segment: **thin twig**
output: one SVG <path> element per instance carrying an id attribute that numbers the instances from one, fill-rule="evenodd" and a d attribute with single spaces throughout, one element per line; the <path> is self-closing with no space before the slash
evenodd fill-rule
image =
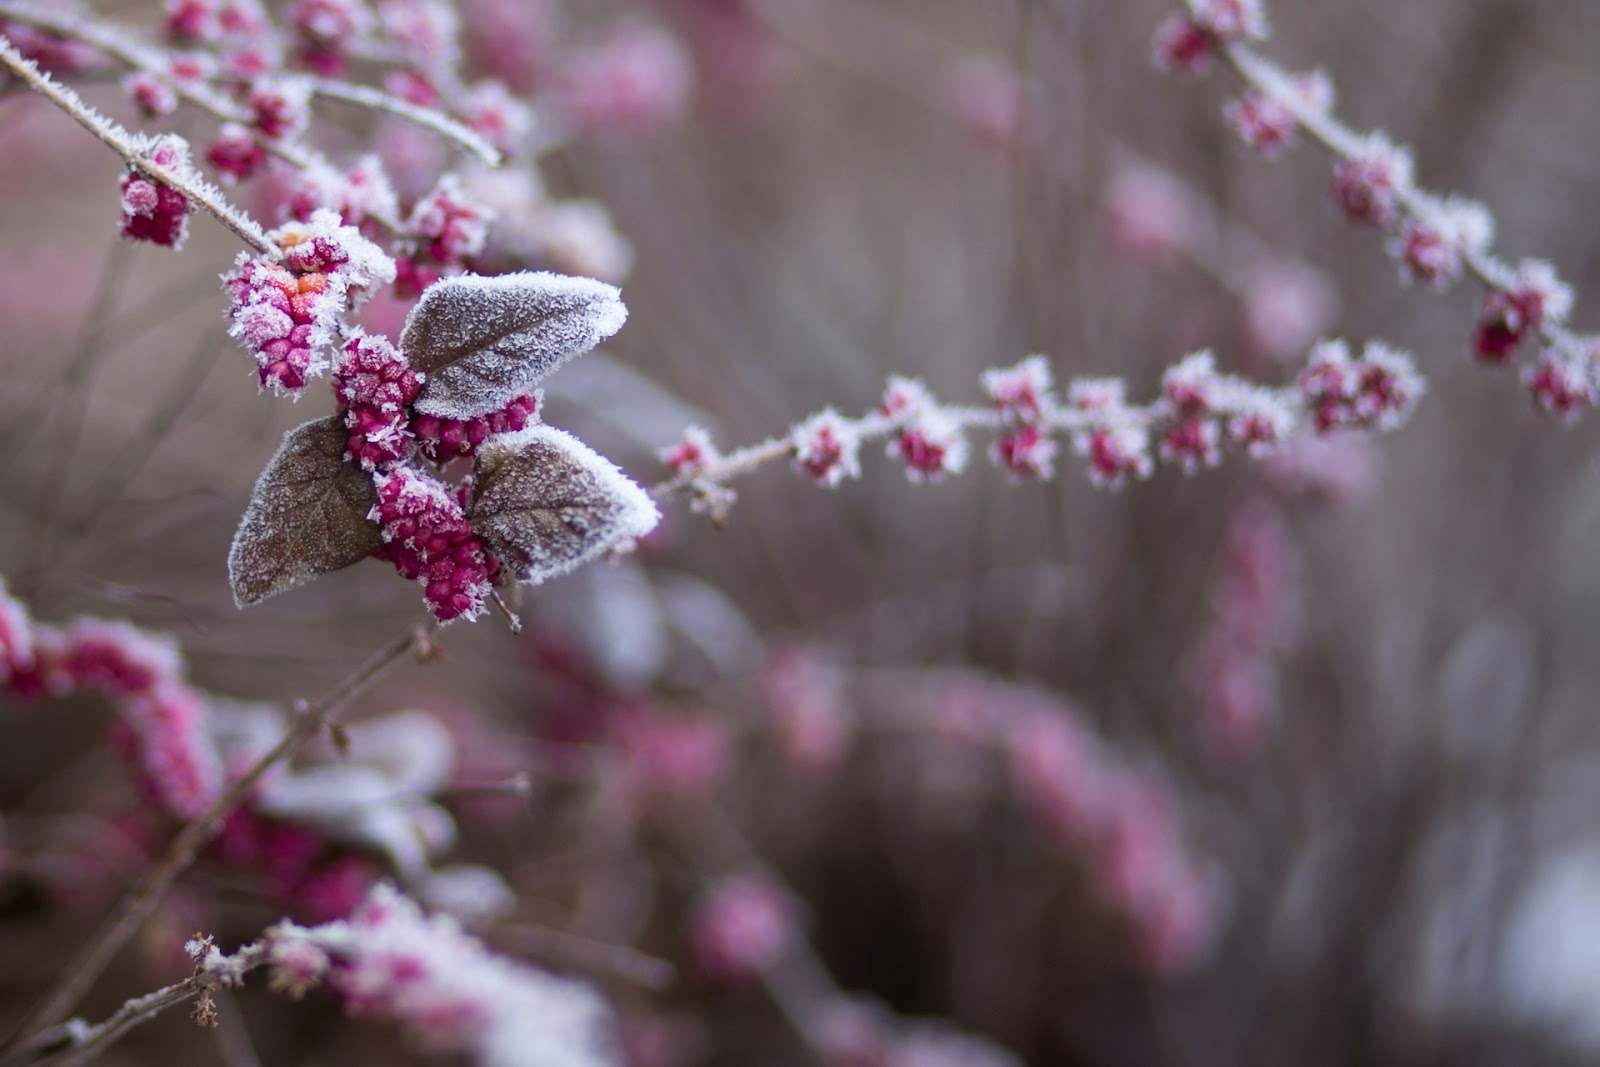
<path id="1" fill-rule="evenodd" d="M 1240 44 L 1229 44 L 1219 49 L 1226 62 L 1246 84 L 1288 110 L 1300 128 L 1337 160 L 1350 161 L 1362 153 L 1362 137 L 1327 110 L 1312 106 L 1294 88 L 1291 77 L 1281 66 Z M 1462 261 L 1468 273 L 1487 291 L 1507 293 L 1505 279 L 1513 273 L 1509 266 L 1489 252 L 1469 247 L 1463 250 Z M 1579 337 L 1570 331 L 1541 317 L 1537 325 L 1537 332 L 1546 345 L 1573 358 L 1586 359 Z M 1395 202 L 1405 216 L 1415 219 L 1426 218 L 1425 192 L 1406 185 L 1394 189 Z"/>
<path id="2" fill-rule="evenodd" d="M 283 737 L 220 797 L 205 814 L 186 825 L 173 840 L 158 863 L 77 956 L 56 985 L 18 1030 L 23 1035 L 47 1026 L 71 1011 L 114 957 L 153 912 L 177 877 L 192 864 L 200 849 L 219 831 L 226 816 L 240 804 L 270 768 L 323 728 L 335 712 L 409 653 L 427 651 L 438 624 L 408 632 L 382 649 L 315 702 L 302 706 Z"/>
<path id="3" fill-rule="evenodd" d="M 501 152 L 484 137 L 464 124 L 435 109 L 418 106 L 400 97 L 367 86 L 322 79 L 310 79 L 313 94 L 391 114 L 428 129 L 472 153 L 488 166 L 497 168 L 503 160 Z"/>
<path id="4" fill-rule="evenodd" d="M 134 134 L 88 105 L 71 89 L 57 82 L 19 52 L 9 40 L 0 34 L 0 64 L 33 90 L 57 106 L 124 159 L 129 166 L 155 181 L 173 189 L 214 217 L 248 245 L 273 260 L 281 259 L 281 252 L 257 223 L 227 201 L 218 189 L 194 175 L 185 174 L 153 162 L 138 143 Z"/>

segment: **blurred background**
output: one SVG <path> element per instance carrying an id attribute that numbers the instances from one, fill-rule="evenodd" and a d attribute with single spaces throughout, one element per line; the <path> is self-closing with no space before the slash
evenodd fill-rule
<path id="1" fill-rule="evenodd" d="M 404 669 L 361 700 L 352 729 L 415 708 L 447 727 L 453 761 L 433 791 L 456 831 L 440 856 L 494 866 L 515 896 L 484 933 L 499 948 L 600 984 L 618 1007 L 630 1064 L 934 1064 L 1535 1064 L 1600 1062 L 1600 744 L 1590 639 L 1600 614 L 1594 420 L 1563 426 L 1536 413 L 1511 372 L 1475 368 L 1467 354 L 1479 293 L 1403 288 L 1377 234 L 1348 226 L 1328 201 L 1328 159 L 1309 144 L 1267 163 L 1239 147 L 1219 111 L 1239 87 L 1223 70 L 1195 82 L 1154 71 L 1149 40 L 1171 7 L 1155 0 L 460 0 L 467 69 L 532 97 L 562 136 L 481 193 L 501 210 L 485 269 L 557 268 L 619 280 L 632 315 L 624 331 L 547 382 L 546 420 L 576 433 L 648 486 L 668 475 L 654 453 L 700 423 L 727 447 L 775 435 L 822 406 L 868 411 L 891 373 L 919 376 L 942 398 L 978 403 L 980 371 L 1045 352 L 1058 377 L 1122 375 L 1141 399 L 1184 352 L 1212 345 L 1224 370 L 1287 381 L 1317 337 L 1382 338 L 1413 352 L 1431 387 L 1412 424 L 1386 438 L 1296 442 L 1272 460 L 1098 491 L 1067 456 L 1055 481 L 1017 485 L 980 456 L 960 478 L 916 486 L 874 448 L 859 479 L 829 493 L 777 466 L 746 480 L 725 529 L 675 501 L 635 557 L 526 591 L 520 637 L 492 617 L 446 630 L 444 662 Z M 318 694 L 422 614 L 415 588 L 368 562 L 241 613 L 228 595 L 226 551 L 256 475 L 286 428 L 328 412 L 318 391 L 296 406 L 256 394 L 250 360 L 226 337 L 219 277 L 238 249 L 205 217 L 180 255 L 115 238 L 117 160 L 49 106 L 14 88 L 2 98 L 0 572 L 40 619 L 125 618 L 180 639 L 194 681 L 228 698 L 278 704 Z M 1600 285 L 1598 7 L 1559 0 L 1349 0 L 1272 6 L 1271 56 L 1333 77 L 1341 116 L 1415 147 L 1420 182 L 1490 204 L 1504 256 L 1550 258 L 1585 301 Z M 7 707 L 0 750 L 0 1019 L 20 1016 L 171 830 L 141 809 L 101 738 L 106 710 L 90 702 Z M 130 1036 L 106 1062 L 426 1062 L 378 1025 L 348 1023 L 328 996 L 296 1005 L 256 987 L 236 995 L 217 1041 L 170 1017 Z M 177 947 L 196 925 L 233 944 L 287 907 L 250 874 L 209 857 L 84 1006 L 91 1018 L 185 969 Z M 457 160 L 431 136 L 330 103 L 314 139 L 341 161 L 375 149 L 411 198 Z M 91 69 L 75 80 L 90 100 L 134 124 L 116 78 Z M 158 6 L 104 2 L 98 14 L 158 29 Z M 356 841 L 370 876 L 389 872 L 394 853 Z M 405 304 L 376 302 L 366 321 L 394 330 Z M 270 178 L 236 193 L 271 218 Z M 209 120 L 179 111 L 171 128 L 201 142 Z"/>

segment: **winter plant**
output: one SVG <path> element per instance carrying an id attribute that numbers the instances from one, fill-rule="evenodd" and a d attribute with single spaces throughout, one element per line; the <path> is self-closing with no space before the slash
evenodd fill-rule
<path id="1" fill-rule="evenodd" d="M 800 783 L 837 777 L 887 748 L 916 752 L 909 787 L 935 804 L 974 782 L 1071 867 L 1139 969 L 1179 977 L 1201 966 L 1230 935 L 1229 872 L 1202 847 L 1172 776 L 1129 752 L 1074 700 L 973 669 L 871 667 L 805 642 L 753 651 L 737 595 L 650 571 L 663 507 L 680 498 L 721 526 L 733 521 L 734 481 L 777 462 L 830 490 L 864 477 L 864 451 L 880 447 L 914 485 L 951 482 L 983 455 L 1010 483 L 1042 483 L 1070 465 L 1096 487 L 1129 490 L 1164 467 L 1195 476 L 1235 454 L 1262 461 L 1263 484 L 1227 509 L 1221 565 L 1191 645 L 1170 670 L 1199 709 L 1204 747 L 1217 759 L 1242 761 L 1266 743 L 1283 679 L 1308 630 L 1291 498 L 1357 492 L 1362 443 L 1407 424 L 1430 389 L 1415 359 L 1389 343 L 1324 337 L 1332 281 L 1305 262 L 1283 257 L 1153 163 L 1122 153 L 1107 199 L 1116 239 L 1136 256 L 1181 256 L 1208 270 L 1243 304 L 1266 367 L 1200 347 L 1170 360 L 1147 393 L 1132 375 L 1064 374 L 1043 354 L 983 370 L 972 403 L 942 399 L 921 375 L 893 374 L 876 401 L 849 395 L 759 442 L 725 449 L 698 423 L 657 451 L 663 470 L 648 488 L 577 435 L 545 421 L 557 371 L 617 336 L 630 317 L 620 287 L 635 255 L 597 201 L 549 197 L 544 174 L 563 145 L 647 135 L 681 116 L 698 86 L 735 85 L 722 101 L 757 97 L 774 39 L 796 28 L 756 0 L 680 0 L 675 27 L 633 17 L 537 50 L 528 39 L 567 32 L 548 6 L 479 1 L 464 16 L 447 0 L 166 0 L 155 28 L 70 5 L 0 1 L 0 59 L 10 92 L 40 97 L 122 159 L 124 172 L 101 206 L 124 240 L 180 252 L 196 227 L 217 223 L 242 246 L 212 297 L 221 330 L 249 355 L 259 392 L 313 406 L 261 467 L 226 559 L 232 600 L 243 609 L 373 558 L 420 586 L 427 615 L 320 697 L 286 706 L 241 700 L 198 681 L 176 639 L 87 614 L 59 623 L 20 570 L 0 592 L 0 682 L 9 703 L 96 701 L 111 713 L 109 738 L 146 810 L 171 835 L 144 855 L 121 900 L 0 1047 L 0 1067 L 86 1063 L 167 1009 L 187 1002 L 200 1025 L 229 1027 L 228 998 L 250 986 L 392 1023 L 426 1050 L 498 1067 L 693 1062 L 696 1040 L 657 1031 L 617 985 L 655 990 L 686 980 L 714 999 L 758 985 L 814 1059 L 839 1067 L 1017 1064 L 1013 1052 L 942 1022 L 903 1016 L 840 985 L 809 938 L 807 902 L 719 804 L 718 793 L 750 750 Z M 1468 346 L 1481 364 L 1515 365 L 1539 409 L 1568 421 L 1600 399 L 1595 340 L 1569 326 L 1574 294 L 1547 261 L 1502 259 L 1487 206 L 1420 186 L 1413 154 L 1384 131 L 1360 132 L 1338 118 L 1329 75 L 1292 72 L 1264 56 L 1268 14 L 1259 0 L 1185 0 L 1154 33 L 1157 66 L 1184 77 L 1223 67 L 1244 86 L 1222 117 L 1250 150 L 1272 158 L 1309 139 L 1332 156 L 1331 197 L 1349 222 L 1379 231 L 1404 283 L 1483 290 Z M 443 625 L 499 612 L 517 633 L 528 596 L 532 672 L 570 715 L 523 753 L 556 786 L 536 786 L 524 767 L 477 789 L 500 799 L 588 790 L 584 834 L 645 864 L 651 826 L 695 858 L 693 885 L 661 890 L 677 913 L 685 976 L 648 946 L 598 946 L 580 934 L 513 921 L 520 904 L 507 870 L 447 858 L 473 827 L 456 808 L 467 731 L 441 715 L 399 710 L 347 728 L 338 715 L 395 666 L 438 658 Z M 170 940 L 180 977 L 89 1022 L 78 1014 L 143 928 L 156 927 L 195 866 L 252 890 L 274 917 L 227 947 L 220 932 Z M 1049 158 L 1019 79 L 997 64 L 969 61 L 940 89 L 938 111 L 991 151 Z M 743 671 L 757 711 L 734 724 L 705 710 L 728 693 L 677 677 L 656 645 L 681 635 L 724 677 Z M 518 934 L 588 963 L 587 982 L 515 959 Z M 358 149 L 326 119 L 346 107 L 390 134 Z M 573 573 L 571 617 L 524 590 Z M 1246 268 L 1216 263 L 1221 249 L 1245 249 Z M 651 910 L 584 898 L 576 909 Z M 528 73 L 536 49 L 556 72 Z"/>

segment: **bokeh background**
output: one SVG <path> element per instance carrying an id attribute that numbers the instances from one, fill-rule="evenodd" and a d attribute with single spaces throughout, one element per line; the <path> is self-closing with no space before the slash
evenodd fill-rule
<path id="1" fill-rule="evenodd" d="M 1513 373 L 1474 367 L 1467 353 L 1478 293 L 1403 288 L 1376 234 L 1348 226 L 1328 201 L 1328 159 L 1310 145 L 1267 163 L 1238 147 L 1219 110 L 1239 86 L 1221 71 L 1195 82 L 1154 71 L 1149 38 L 1170 9 L 1156 0 L 462 0 L 470 62 L 543 100 L 617 27 L 665 34 L 637 77 L 662 98 L 646 122 L 574 133 L 537 161 L 546 197 L 594 200 L 631 248 L 626 329 L 548 382 L 547 412 L 648 485 L 667 475 L 654 453 L 697 422 L 727 445 L 762 440 L 824 406 L 869 410 L 890 374 L 919 375 L 943 398 L 976 403 L 980 371 L 1041 351 L 1059 377 L 1122 375 L 1142 398 L 1184 352 L 1211 345 L 1224 369 L 1287 380 L 1318 336 L 1379 337 L 1412 351 L 1431 388 L 1411 424 L 1386 437 L 1294 446 L 1284 458 L 1099 491 L 1067 456 L 1055 481 L 1015 485 L 980 454 L 959 479 L 921 487 L 872 449 L 860 480 L 828 492 L 777 466 L 747 480 L 725 529 L 675 502 L 638 556 L 527 591 L 521 637 L 493 618 L 447 630 L 444 662 L 404 670 L 362 700 L 355 721 L 403 707 L 429 710 L 455 734 L 454 855 L 496 866 L 516 893 L 515 911 L 485 935 L 506 950 L 600 983 L 620 1006 L 634 1064 L 800 1064 L 824 1055 L 806 998 L 837 986 L 907 1018 L 940 1018 L 1033 1065 L 1600 1063 L 1600 754 L 1592 635 L 1600 612 L 1594 419 L 1566 427 L 1535 412 Z M 284 702 L 317 694 L 422 614 L 415 588 L 366 563 L 241 614 L 227 594 L 226 549 L 257 472 L 286 428 L 326 412 L 317 393 L 292 406 L 256 394 L 250 363 L 225 335 L 219 277 L 237 248 L 203 217 L 181 255 L 115 238 L 117 160 L 60 114 L 14 88 L 0 100 L 1 571 L 40 618 L 121 617 L 179 637 L 196 681 L 238 699 Z M 1343 117 L 1415 146 L 1421 182 L 1489 203 L 1505 255 L 1550 258 L 1579 292 L 1579 327 L 1600 284 L 1598 7 L 1555 0 L 1275 3 L 1270 55 L 1333 76 Z M 88 702 L 7 708 L 0 729 L 0 1018 L 21 1014 L 169 830 L 142 817 L 101 738 L 105 711 Z M 249 879 L 203 864 L 89 1001 L 92 1018 L 168 974 L 192 926 L 239 941 L 277 916 Z M 803 942 L 765 982 L 715 981 L 696 932 L 697 901 L 725 875 L 754 870 L 780 885 Z M 252 988 L 228 1006 L 264 1063 L 423 1062 L 381 1027 L 347 1022 L 329 997 L 294 1004 Z M 333 154 L 371 147 L 424 173 L 453 159 L 428 137 L 330 105 L 317 136 Z M 128 1038 L 107 1062 L 249 1063 L 249 1051 L 169 1017 Z M 1062 723 L 1132 787 L 1083 800 L 1048 753 L 1011 729 L 1021 716 Z M 1185 880 L 1143 913 L 1123 900 L 1142 847 L 1182 851 Z M 1092 842 L 1059 806 L 1080 802 L 1138 811 Z M 132 123 L 113 78 L 87 74 L 85 96 Z M 921 1063 L 990 1063 L 950 1038 L 930 1041 Z M 546 203 L 526 187 L 500 222 L 513 235 Z M 159 11 L 106 2 L 100 14 L 154 26 Z M 509 242 L 499 266 L 563 266 Z M 472 790 L 525 773 L 527 796 Z M 174 128 L 200 141 L 209 127 L 180 112 Z"/>

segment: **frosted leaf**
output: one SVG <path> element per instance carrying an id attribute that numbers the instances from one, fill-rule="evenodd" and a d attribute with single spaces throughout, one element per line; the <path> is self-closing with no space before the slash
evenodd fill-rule
<path id="1" fill-rule="evenodd" d="M 331 416 L 291 429 L 259 477 L 229 553 L 230 580 L 237 605 L 244 607 L 366 558 L 383 544 L 378 526 L 365 517 L 376 501 L 372 480 L 356 464 L 344 460 L 348 435 L 340 416 Z"/>
<path id="2" fill-rule="evenodd" d="M 414 368 L 427 374 L 428 380 L 415 407 L 422 412 L 461 420 L 487 414 L 528 393 L 542 378 L 618 331 L 628 315 L 617 288 L 589 279 L 538 271 L 492 277 L 466 275 L 440 280 L 425 290 L 407 318 L 400 344 Z"/>
<path id="3" fill-rule="evenodd" d="M 475 490 L 469 513 L 472 527 L 517 578 L 535 584 L 566 572 L 652 530 L 661 517 L 647 493 L 610 462 L 571 435 L 543 424 L 491 438 L 479 450 L 475 466 Z"/>

